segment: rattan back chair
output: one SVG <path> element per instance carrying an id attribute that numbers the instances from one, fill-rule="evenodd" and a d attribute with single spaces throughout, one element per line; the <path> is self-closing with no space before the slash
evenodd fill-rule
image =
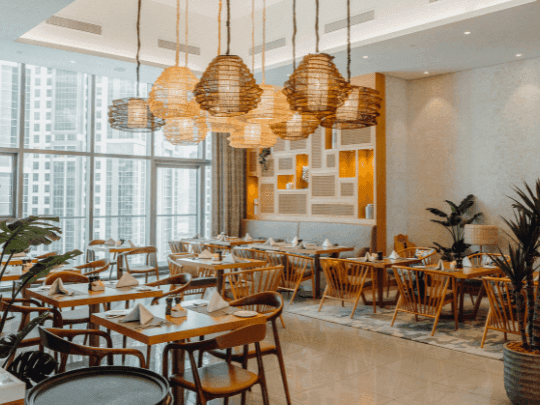
<path id="1" fill-rule="evenodd" d="M 122 264 L 121 271 L 126 271 L 133 274 L 145 274 L 145 283 L 148 282 L 148 277 L 150 273 L 155 273 L 157 280 L 159 280 L 159 272 L 157 260 L 157 248 L 154 246 L 148 246 L 144 247 L 139 247 L 129 251 L 119 254 L 119 263 L 122 257 Z M 143 260 L 143 264 L 129 265 L 129 257 L 140 255 L 144 256 Z"/>
<path id="2" fill-rule="evenodd" d="M 193 281 L 199 279 L 205 279 L 209 282 L 205 284 L 193 283 L 182 292 L 182 297 L 188 295 L 199 295 L 203 296 L 208 287 L 217 287 L 217 279 L 214 271 L 210 269 L 200 268 L 184 265 L 176 261 L 178 259 L 184 257 L 194 257 L 194 254 L 184 253 L 182 254 L 170 254 L 167 259 L 168 264 L 171 276 L 184 273 L 187 273 L 191 275 Z M 215 280 L 212 282 L 209 280 Z"/>
<path id="3" fill-rule="evenodd" d="M 437 262 L 437 253 L 435 249 L 427 247 L 410 247 L 396 252 L 400 257 L 405 258 L 413 258 L 415 257 L 422 258 L 422 265 L 426 266 L 438 263 Z"/>
<path id="4" fill-rule="evenodd" d="M 276 292 L 283 274 L 283 266 L 277 266 L 275 267 L 266 267 L 232 272 L 224 274 L 224 283 L 228 286 L 228 290 L 231 292 L 233 300 L 237 300 L 245 297 L 264 292 Z M 258 312 L 264 313 L 267 310 L 259 307 Z"/>
<path id="5" fill-rule="evenodd" d="M 186 251 L 184 251 L 184 243 L 181 241 L 168 241 L 169 247 L 170 249 L 172 254 L 181 253 L 189 253 Z"/>
<path id="6" fill-rule="evenodd" d="M 87 249 L 86 252 L 86 262 L 88 263 L 96 260 L 95 251 L 90 249 Z M 97 245 L 101 245 L 105 244 L 106 241 L 101 239 L 96 239 L 91 241 L 90 241 L 88 245 L 90 246 Z"/>
<path id="7" fill-rule="evenodd" d="M 454 316 L 456 329 L 458 328 L 458 321 L 456 307 L 455 296 L 452 292 L 448 293 L 448 287 L 450 283 L 450 277 L 440 272 L 408 267 L 395 266 L 393 267 L 400 295 L 393 318 L 391 326 L 393 325 L 399 311 L 415 315 L 417 320 L 419 315 L 435 319 L 431 335 L 434 335 L 444 304 L 451 304 Z"/>
<path id="8" fill-rule="evenodd" d="M 81 270 L 85 276 L 95 275 L 107 271 L 111 265 L 109 258 L 97 260 L 87 263 L 82 265 L 76 266 L 74 267 Z"/>
<path id="9" fill-rule="evenodd" d="M 285 265 L 284 274 L 279 289 L 281 290 L 294 291 L 289 304 L 292 304 L 302 282 L 309 280 L 311 280 L 313 292 L 315 293 L 314 270 L 314 257 L 291 254 L 282 254 L 285 258 Z"/>

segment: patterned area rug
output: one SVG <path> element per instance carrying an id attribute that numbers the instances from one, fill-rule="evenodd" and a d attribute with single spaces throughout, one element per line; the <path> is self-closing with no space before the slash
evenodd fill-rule
<path id="1" fill-rule="evenodd" d="M 490 358 L 502 360 L 503 346 L 505 342 L 503 333 L 492 331 L 488 333 L 484 347 L 480 347 L 489 306 L 485 297 L 476 320 L 461 322 L 457 331 L 455 329 L 454 321 L 449 319 L 440 319 L 434 336 L 430 336 L 434 320 L 429 318 L 420 317 L 417 323 L 413 314 L 398 313 L 394 326 L 390 327 L 396 306 L 387 306 L 383 309 L 377 307 L 377 313 L 373 314 L 373 307 L 359 304 L 353 318 L 349 318 L 353 306 L 346 302 L 343 308 L 340 302 L 333 300 L 326 300 L 320 312 L 318 312 L 319 301 L 314 301 L 310 299 L 300 299 L 286 310 L 291 313 L 351 327 L 385 334 L 458 351 Z M 442 313 L 450 316 L 450 308 L 448 305 Z M 472 309 L 470 302 L 465 307 L 465 313 Z M 508 338 L 514 340 L 519 337 L 508 334 Z"/>

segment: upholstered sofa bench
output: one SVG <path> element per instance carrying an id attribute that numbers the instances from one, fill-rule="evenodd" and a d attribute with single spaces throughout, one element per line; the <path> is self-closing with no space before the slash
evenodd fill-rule
<path id="1" fill-rule="evenodd" d="M 248 233 L 254 238 L 267 238 L 292 240 L 295 236 L 302 240 L 321 243 L 328 238 L 332 243 L 336 243 L 343 246 L 349 246 L 354 247 L 354 251 L 341 253 L 340 258 L 355 257 L 364 255 L 366 251 L 376 252 L 376 226 L 372 225 L 367 225 L 321 222 L 309 222 L 279 221 L 261 220 L 243 219 L 243 234 Z"/>

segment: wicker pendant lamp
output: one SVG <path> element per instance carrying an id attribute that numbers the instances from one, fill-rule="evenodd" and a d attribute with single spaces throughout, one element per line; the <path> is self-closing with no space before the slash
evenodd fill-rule
<path id="1" fill-rule="evenodd" d="M 321 125 L 326 128 L 349 129 L 359 129 L 377 125 L 377 118 L 380 114 L 382 100 L 379 96 L 379 91 L 366 87 L 352 85 L 350 94 L 342 106 L 337 108 L 335 113 L 324 117 L 321 121 Z M 350 0 L 347 0 L 347 65 L 348 83 L 350 83 L 351 73 L 350 69 L 351 59 L 350 26 Z"/>
<path id="2" fill-rule="evenodd" d="M 139 55 L 141 43 L 140 42 L 140 26 L 141 4 L 142 0 L 138 0 L 137 28 L 137 42 L 136 65 L 136 72 L 137 80 L 136 97 L 125 98 L 121 99 L 113 100 L 112 105 L 110 105 L 108 115 L 111 128 L 125 132 L 152 132 L 157 130 L 165 124 L 164 121 L 154 116 L 150 111 L 145 99 L 139 97 L 140 84 L 139 83 L 139 76 L 140 64 Z"/>
<path id="3" fill-rule="evenodd" d="M 319 119 L 311 114 L 300 114 L 296 111 L 289 120 L 269 125 L 274 134 L 285 140 L 299 140 L 306 139 L 319 127 Z M 296 63 L 295 40 L 297 31 L 296 18 L 296 0 L 293 0 L 292 4 L 293 6 L 293 34 L 292 39 L 293 61 L 293 73 L 296 69 Z"/>
<path id="4" fill-rule="evenodd" d="M 218 55 L 210 64 L 195 87 L 194 93 L 197 101 L 201 109 L 208 111 L 211 115 L 221 117 L 235 117 L 246 113 L 255 108 L 260 101 L 260 97 L 263 91 L 256 83 L 252 74 L 239 56 L 234 55 L 230 55 L 230 0 L 227 0 L 227 50 L 226 55 Z"/>
<path id="5" fill-rule="evenodd" d="M 206 138 L 208 131 L 206 123 L 206 112 L 201 112 L 198 116 L 191 118 L 169 118 L 163 130 L 164 136 L 172 145 L 195 145 L 202 141 Z"/>
<path id="6" fill-rule="evenodd" d="M 197 78 L 188 67 L 188 0 L 186 0 L 185 33 L 185 67 L 179 67 L 179 48 L 180 50 L 179 37 L 180 1 L 177 0 L 176 29 L 176 54 L 175 65 L 165 69 L 153 85 L 149 98 L 149 106 L 154 115 L 164 119 L 184 117 L 193 117 L 199 114 L 199 110 L 198 106 L 194 100 L 193 90 L 198 80 Z"/>
<path id="7" fill-rule="evenodd" d="M 286 97 L 282 92 L 282 88 L 275 86 L 265 84 L 265 62 L 266 20 L 266 0 L 263 0 L 263 34 L 262 57 L 262 83 L 260 86 L 263 90 L 260 102 L 257 107 L 246 114 L 238 117 L 238 120 L 249 123 L 256 124 L 271 124 L 285 121 L 292 117 Z M 254 0 L 252 0 L 252 60 L 254 61 L 255 48 L 254 47 Z M 254 72 L 254 66 L 252 66 L 252 72 Z"/>
<path id="8" fill-rule="evenodd" d="M 304 57 L 300 64 L 285 84 L 283 92 L 287 97 L 291 110 L 296 111 L 302 114 L 308 113 L 320 119 L 325 116 L 335 113 L 336 108 L 340 107 L 348 96 L 350 89 L 350 85 L 342 76 L 332 61 L 335 58 L 325 53 L 319 53 L 319 34 L 318 30 L 319 20 L 319 0 L 315 0 L 316 4 L 316 22 L 315 26 L 316 36 L 316 54 L 310 54 Z"/>
<path id="9" fill-rule="evenodd" d="M 273 146 L 277 142 L 277 137 L 270 129 L 268 125 L 254 124 L 246 124 L 241 130 L 234 132 L 227 138 L 229 141 L 229 145 L 234 148 L 264 148 Z"/>

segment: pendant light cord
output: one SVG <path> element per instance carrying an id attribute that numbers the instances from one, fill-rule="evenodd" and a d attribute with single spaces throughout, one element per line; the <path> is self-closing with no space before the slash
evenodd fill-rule
<path id="1" fill-rule="evenodd" d="M 262 84 L 265 84 L 265 48 L 266 28 L 266 0 L 263 0 L 263 34 L 262 55 Z"/>
<path id="2" fill-rule="evenodd" d="M 316 20 L 315 24 L 316 38 L 316 53 L 319 53 L 319 0 L 315 0 L 316 4 Z"/>
<path id="3" fill-rule="evenodd" d="M 351 51 L 350 30 L 350 0 L 347 0 L 347 69 L 348 81 L 350 84 L 351 76 L 351 72 L 350 68 L 351 62 Z"/>
<path id="4" fill-rule="evenodd" d="M 255 36 L 254 31 L 255 33 L 254 24 L 254 14 L 255 4 L 255 0 L 252 0 L 252 11 L 251 15 L 252 21 L 252 73 L 254 73 L 255 50 Z"/>
<path id="5" fill-rule="evenodd" d="M 293 74 L 296 69 L 296 63 L 295 56 L 296 56 L 295 52 L 297 28 L 296 13 L 296 0 L 293 0 L 293 34 L 292 39 L 293 59 Z"/>
<path id="6" fill-rule="evenodd" d="M 177 0 L 177 4 L 176 23 L 176 54 L 175 65 L 178 66 L 179 64 L 179 31 L 180 11 L 180 0 Z"/>
<path id="7" fill-rule="evenodd" d="M 139 86 L 140 78 L 140 63 L 139 56 L 141 44 L 140 37 L 140 24 L 141 6 L 142 0 L 138 0 L 138 4 L 137 25 L 137 43 L 136 64 L 136 72 L 137 82 L 136 93 L 137 99 L 139 96 L 139 90 L 140 84 Z"/>
<path id="8" fill-rule="evenodd" d="M 222 0 L 219 0 L 218 22 L 218 55 L 222 54 L 221 53 L 221 24 L 222 6 Z"/>
<path id="9" fill-rule="evenodd" d="M 188 56 L 189 52 L 188 43 L 188 14 L 189 0 L 186 0 L 185 19 L 185 67 L 189 66 L 188 65 Z"/>
<path id="10" fill-rule="evenodd" d="M 229 55 L 230 53 L 230 0 L 227 0 L 227 48 L 226 55 Z"/>

